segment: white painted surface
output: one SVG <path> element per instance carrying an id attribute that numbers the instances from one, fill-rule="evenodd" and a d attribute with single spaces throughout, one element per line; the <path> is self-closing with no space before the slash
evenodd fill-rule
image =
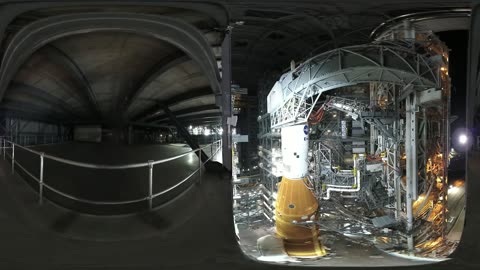
<path id="1" fill-rule="evenodd" d="M 284 176 L 290 179 L 304 179 L 308 172 L 308 156 L 307 158 L 309 141 L 308 138 L 308 126 L 304 125 L 295 125 L 297 126 L 284 127 L 281 131 L 282 148 L 283 166 L 283 176 Z"/>

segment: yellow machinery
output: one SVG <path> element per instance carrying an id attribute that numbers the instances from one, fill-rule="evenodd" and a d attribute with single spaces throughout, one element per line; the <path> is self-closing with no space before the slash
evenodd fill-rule
<path id="1" fill-rule="evenodd" d="M 303 180 L 294 180 L 283 177 L 279 189 L 276 205 L 276 210 L 275 215 L 277 235 L 284 240 L 284 247 L 288 255 L 301 257 L 324 256 L 326 252 L 318 240 L 319 232 L 317 225 L 297 225 L 292 222 L 304 222 L 308 220 L 313 221 L 317 220 L 317 215 L 318 203 L 311 190 L 309 190 Z"/>

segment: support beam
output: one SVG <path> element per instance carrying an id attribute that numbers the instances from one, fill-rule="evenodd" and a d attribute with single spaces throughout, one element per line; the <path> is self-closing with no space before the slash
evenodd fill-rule
<path id="1" fill-rule="evenodd" d="M 39 19 L 29 24 L 16 34 L 5 47 L 3 57 L 4 61 L 0 67 L 0 101 L 2 100 L 6 89 L 8 85 L 23 64 L 33 53 L 46 44 L 62 38 L 84 32 L 94 32 L 113 31 L 139 34 L 165 41 L 181 49 L 198 64 L 209 82 L 214 93 L 220 94 L 220 77 L 216 60 L 210 45 L 201 32 L 189 23 L 166 16 L 147 14 L 140 14 L 117 12 L 86 13 L 81 13 L 51 16 Z"/>
<path id="2" fill-rule="evenodd" d="M 181 122 L 187 126 L 188 125 L 199 125 L 203 126 L 208 125 L 216 125 L 220 126 L 223 118 L 219 117 L 215 119 L 199 119 L 191 121 L 187 121 L 187 120 Z"/>
<path id="3" fill-rule="evenodd" d="M 80 116 L 71 109 L 71 105 L 67 103 L 62 99 L 50 94 L 44 90 L 25 84 L 17 82 L 13 82 L 8 89 L 9 93 L 17 93 L 22 95 L 31 97 L 35 101 L 39 101 L 43 103 L 48 104 L 61 110 L 65 114 L 70 117 L 80 118 Z"/>
<path id="4" fill-rule="evenodd" d="M 417 129 L 418 133 L 417 161 L 418 171 L 418 184 L 421 189 L 420 193 L 426 192 L 428 188 L 427 177 L 427 173 L 426 169 L 427 163 L 428 144 L 427 137 L 427 123 L 428 121 L 426 113 L 426 108 L 422 107 L 420 113 L 420 117 L 417 117 L 418 127 Z"/>
<path id="5" fill-rule="evenodd" d="M 157 128 L 166 128 L 168 129 L 174 127 L 173 125 L 165 124 L 167 125 L 160 124 L 142 123 L 134 122 L 130 122 L 129 125 L 132 126 L 144 127 Z"/>
<path id="6" fill-rule="evenodd" d="M 167 114 L 169 117 L 171 121 L 176 127 L 178 132 L 186 141 L 189 146 L 193 149 L 198 149 L 199 147 L 198 143 L 191 137 L 188 131 L 184 126 L 176 117 L 174 113 L 167 107 L 165 107 L 164 110 Z M 201 151 L 197 152 L 195 152 L 202 162 L 206 162 L 208 159 L 208 157 L 202 149 Z"/>
<path id="7" fill-rule="evenodd" d="M 40 49 L 39 51 L 47 56 L 53 62 L 59 65 L 63 68 L 70 74 L 74 77 L 79 84 L 82 95 L 85 99 L 94 115 L 101 117 L 101 112 L 94 92 L 88 80 L 80 68 L 73 59 L 60 49 L 50 44 Z"/>
<path id="8" fill-rule="evenodd" d="M 412 233 L 413 229 L 413 223 L 414 219 L 413 214 L 413 202 L 417 197 L 417 172 L 418 174 L 417 165 L 417 131 L 416 106 L 416 94 L 412 94 L 406 97 L 406 129 L 405 150 L 407 159 L 406 162 L 406 208 L 407 218 L 408 246 L 410 252 L 414 252 L 414 241 Z"/>
<path id="9" fill-rule="evenodd" d="M 189 90 L 189 91 L 185 93 L 179 94 L 163 102 L 159 102 L 155 105 L 143 111 L 133 118 L 133 121 L 138 122 L 142 122 L 151 117 L 163 111 L 163 106 L 168 106 L 170 107 L 184 101 L 192 100 L 212 95 L 213 93 L 212 89 L 210 87 L 206 88 L 202 88 Z"/>
<path id="10" fill-rule="evenodd" d="M 125 117 L 128 111 L 132 105 L 142 94 L 149 85 L 156 79 L 169 70 L 176 66 L 191 60 L 192 59 L 183 52 L 178 49 L 175 53 L 167 55 L 166 57 L 162 59 L 149 70 L 144 76 L 130 91 L 130 92 L 120 96 L 119 100 L 117 102 L 117 107 L 122 113 Z"/>
<path id="11" fill-rule="evenodd" d="M 214 104 L 210 104 L 208 105 L 204 105 L 188 108 L 176 111 L 173 111 L 173 112 L 177 117 L 181 118 L 183 114 L 188 114 L 196 112 L 200 112 L 205 111 L 218 109 L 218 106 Z M 168 118 L 168 115 L 164 114 L 154 118 L 148 119 L 147 117 L 147 120 L 149 120 L 152 122 L 157 122 Z"/>
<path id="12" fill-rule="evenodd" d="M 221 112 L 215 112 L 211 113 L 207 113 L 191 115 L 176 116 L 176 118 L 186 122 L 189 122 L 199 120 L 218 119 L 222 118 L 221 117 Z M 166 123 L 171 122 L 171 119 L 169 116 L 170 119 L 166 119 L 159 121 L 155 122 L 158 123 Z M 171 112 L 171 113 L 175 114 L 175 112 Z"/>
<path id="13" fill-rule="evenodd" d="M 222 139 L 223 142 L 222 147 L 222 152 L 223 166 L 232 172 L 232 150 L 231 131 L 230 126 L 227 121 L 232 115 L 231 85 L 232 80 L 231 67 L 231 33 L 229 29 L 225 34 L 225 37 L 222 44 L 222 73 L 221 90 L 222 88 L 220 99 L 219 99 L 222 110 L 222 126 L 223 130 Z"/>

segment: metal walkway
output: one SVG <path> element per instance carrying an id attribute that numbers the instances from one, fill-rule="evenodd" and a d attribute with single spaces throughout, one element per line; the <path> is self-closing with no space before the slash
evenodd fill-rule
<path id="1" fill-rule="evenodd" d="M 0 269 L 12 269 L 13 264 L 21 269 L 32 268 L 59 269 L 96 267 L 101 266 L 105 269 L 152 269 L 170 267 L 191 269 L 199 265 L 210 265 L 209 269 L 223 269 L 227 266 L 232 269 L 274 269 L 279 265 L 260 264 L 246 258 L 241 251 L 235 238 L 232 204 L 232 189 L 229 172 L 220 169 L 206 170 L 201 183 L 193 184 L 172 201 L 153 210 L 136 214 L 109 216 L 95 216 L 66 209 L 46 200 L 42 205 L 38 205 L 38 194 L 18 174 L 12 175 L 10 164 L 1 159 L 0 164 L 0 236 L 4 244 L 0 245 Z M 376 251 L 360 261 L 358 256 L 333 257 L 323 261 L 321 265 L 330 266 L 344 265 L 349 266 L 373 262 L 377 265 L 393 265 L 424 264 L 426 261 L 414 261 L 393 257 Z M 188 168 L 188 158 L 181 166 Z M 356 251 L 349 248 L 349 255 Z M 180 171 L 181 167 L 177 167 L 174 171 Z M 359 253 L 362 246 L 358 244 Z"/>

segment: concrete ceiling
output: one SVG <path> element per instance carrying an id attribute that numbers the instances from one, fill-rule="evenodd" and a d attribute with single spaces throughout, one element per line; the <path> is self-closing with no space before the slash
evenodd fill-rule
<path id="1" fill-rule="evenodd" d="M 235 23 L 232 36 L 232 68 L 234 82 L 248 88 L 250 93 L 255 93 L 265 80 L 272 81 L 269 77 L 278 78 L 289 65 L 291 60 L 299 62 L 327 50 L 345 46 L 362 44 L 371 42 L 370 33 L 377 27 L 386 21 L 401 15 L 428 11 L 449 10 L 456 8 L 470 8 L 471 1 L 420 0 L 416 1 L 369 1 L 347 0 L 337 1 L 281 1 L 274 4 L 263 1 L 231 4 L 231 20 Z M 464 17 L 462 19 L 443 14 L 443 16 L 449 16 L 450 20 L 430 20 L 429 27 L 434 26 L 435 31 L 463 29 L 469 29 L 469 19 Z M 267 88 L 272 86 L 271 81 Z"/>
<path id="2" fill-rule="evenodd" d="M 264 83 L 268 84 L 286 68 L 291 60 L 299 61 L 326 50 L 343 46 L 370 42 L 372 30 L 391 18 L 410 13 L 470 7 L 470 1 L 421 0 L 417 1 L 362 1 L 354 0 L 332 1 L 284 1 L 278 2 L 256 1 L 196 3 L 178 2 L 159 3 L 123 1 L 114 5 L 110 1 L 96 2 L 18 2 L 5 7 L 0 13 L 0 36 L 3 32 L 2 68 L 0 72 L 0 95 L 4 95 L 0 105 L 0 110 L 14 112 L 19 115 L 73 123 L 100 123 L 117 126 L 130 123 L 163 123 L 169 121 L 162 109 L 166 106 L 185 122 L 209 122 L 219 119 L 220 111 L 215 105 L 215 94 L 219 94 L 221 69 L 218 65 L 221 59 L 220 47 L 228 24 L 232 35 L 232 63 L 233 81 L 255 93 Z M 165 18 L 188 25 L 170 33 L 168 28 L 152 35 L 152 29 L 160 29 L 160 24 L 143 32 L 139 30 L 142 23 L 157 22 Z M 188 38 L 193 36 L 205 43 L 209 51 L 193 53 L 193 46 L 201 46 Z M 62 26 L 70 31 L 45 27 L 54 25 L 56 18 L 67 21 Z M 450 22 L 430 20 L 437 26 L 453 27 Z M 463 27 L 469 20 L 460 21 L 454 28 Z M 182 35 L 193 28 L 197 34 Z M 28 40 L 30 44 L 22 44 L 21 40 Z"/>
<path id="3" fill-rule="evenodd" d="M 18 15 L 9 22 L 3 39 L 4 49 L 2 65 L 6 71 L 9 48 L 21 47 L 15 43 L 24 32 L 31 31 L 32 25 L 56 16 L 87 14 L 112 14 L 117 17 L 127 12 L 146 20 L 162 17 L 179 24 L 188 24 L 189 29 L 175 28 L 172 37 L 178 36 L 175 31 L 194 31 L 198 33 L 196 38 L 208 45 L 209 56 L 214 64 L 214 81 L 209 73 L 205 71 L 205 63 L 200 63 L 198 54 L 189 49 L 189 45 L 160 34 L 150 35 L 132 28 L 106 24 L 110 29 L 98 26 L 93 22 L 81 31 L 75 29 L 67 34 L 58 35 L 33 51 L 18 67 L 7 84 L 0 105 L 0 109 L 23 118 L 31 118 L 68 123 L 97 123 L 113 127 L 124 126 L 139 119 L 148 124 L 150 116 L 164 115 L 163 106 L 167 106 L 175 113 L 183 113 L 197 121 L 196 116 L 203 117 L 207 113 L 219 113 L 220 109 L 215 104 L 215 95 L 219 90 L 219 70 L 217 62 L 221 60 L 219 50 L 223 37 L 223 32 L 219 30 L 225 22 L 215 9 L 205 12 L 200 11 L 206 7 L 132 6 L 125 7 L 103 5 L 98 7 L 84 6 L 35 9 Z"/>

